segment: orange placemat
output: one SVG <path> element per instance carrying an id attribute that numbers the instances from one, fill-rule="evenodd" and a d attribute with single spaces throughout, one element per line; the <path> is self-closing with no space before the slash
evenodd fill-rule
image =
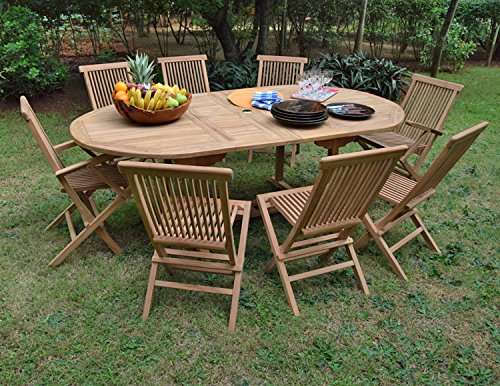
<path id="1" fill-rule="evenodd" d="M 237 106 L 244 108 L 252 108 L 251 101 L 252 103 L 252 98 L 256 92 L 263 91 L 271 91 L 269 90 L 252 88 L 250 89 L 243 89 L 235 91 L 228 95 L 227 98 L 231 103 Z M 282 94 L 278 92 L 278 96 L 284 99 Z"/>

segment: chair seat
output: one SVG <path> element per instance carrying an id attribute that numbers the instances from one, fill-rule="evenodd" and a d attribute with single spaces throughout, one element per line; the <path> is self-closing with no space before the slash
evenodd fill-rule
<path id="1" fill-rule="evenodd" d="M 272 192 L 269 200 L 271 204 L 291 225 L 295 225 L 311 193 L 313 186 L 303 187 L 294 189 L 290 189 L 278 192 Z"/>
<path id="2" fill-rule="evenodd" d="M 376 147 L 392 147 L 401 145 L 405 145 L 409 146 L 413 145 L 415 141 L 405 136 L 395 132 L 384 132 L 368 135 L 363 135 L 358 137 L 362 140 L 360 141 L 366 142 Z"/>
<path id="3" fill-rule="evenodd" d="M 409 178 L 398 173 L 392 172 L 384 184 L 384 185 L 379 193 L 379 197 L 386 201 L 391 202 L 389 203 L 397 204 L 407 197 L 409 192 L 414 188 L 417 182 Z"/>
<path id="4" fill-rule="evenodd" d="M 104 182 L 102 178 L 94 169 L 86 167 L 86 168 L 79 169 L 71 173 L 66 175 L 66 180 L 75 191 L 94 191 L 100 189 L 109 189 L 109 185 Z M 99 170 L 107 179 L 120 186 L 127 186 L 126 180 L 119 172 L 115 166 L 108 165 L 99 166 Z"/>

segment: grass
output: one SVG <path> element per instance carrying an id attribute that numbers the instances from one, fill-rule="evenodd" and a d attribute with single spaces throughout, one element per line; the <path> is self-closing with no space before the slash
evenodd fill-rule
<path id="1" fill-rule="evenodd" d="M 485 119 L 492 124 L 443 183 L 435 197 L 420 208 L 444 255 L 436 256 L 420 242 L 411 243 L 397 254 L 410 280 L 406 284 L 397 279 L 373 245 L 359 253 L 372 294 L 367 298 L 355 288 L 351 272 L 335 273 L 293 284 L 302 314 L 297 318 L 289 311 L 277 273 L 263 274 L 263 264 L 272 256 L 260 220 L 251 222 L 237 332 L 231 336 L 225 331 L 229 305 L 227 297 L 158 289 L 149 321 L 140 319 L 152 249 L 132 201 L 110 218 L 108 229 L 126 250 L 122 256 L 113 256 L 95 236 L 86 242 L 58 269 L 47 268 L 47 262 L 68 242 L 67 230 L 62 226 L 44 233 L 44 226 L 69 202 L 59 191 L 59 187 L 17 111 L 1 113 L 0 118 L 0 342 L 0 385 L 205 384 L 237 385 L 326 384 L 336 385 L 451 384 L 487 385 L 498 382 L 498 359 L 500 354 L 498 257 L 500 113 L 500 69 L 467 68 L 463 73 L 443 77 L 466 85 L 446 124 L 446 135 L 434 145 L 433 158 L 450 135 Z M 264 179 L 272 172 L 272 157 L 258 153 L 255 162 L 247 165 L 244 154 L 232 154 L 226 164 L 236 170 L 230 193 L 236 198 L 250 198 L 272 188 Z M 321 149 L 306 145 L 295 169 L 288 170 L 287 179 L 296 186 L 313 182 Z M 85 106 L 71 111 L 39 114 L 54 143 L 68 138 L 67 128 L 72 118 L 81 113 Z M 74 151 L 66 159 L 72 163 L 80 156 Z M 212 283 L 219 279 L 209 276 L 200 280 Z M 286 231 L 285 224 L 277 219 L 281 233 Z M 380 213 L 384 207 L 378 203 L 373 210 Z"/>

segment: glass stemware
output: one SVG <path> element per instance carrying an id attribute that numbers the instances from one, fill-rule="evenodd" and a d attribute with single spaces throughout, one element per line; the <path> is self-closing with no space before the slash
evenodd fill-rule
<path id="1" fill-rule="evenodd" d="M 324 71 L 317 68 L 314 68 L 303 73 L 299 78 L 298 84 L 299 86 L 299 94 L 303 96 L 314 96 L 322 93 L 322 89 L 329 84 L 333 77 L 333 71 Z"/>

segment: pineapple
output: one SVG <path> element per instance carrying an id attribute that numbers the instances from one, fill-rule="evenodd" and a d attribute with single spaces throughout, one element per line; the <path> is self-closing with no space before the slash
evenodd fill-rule
<path id="1" fill-rule="evenodd" d="M 134 58 L 127 57 L 128 61 L 129 71 L 132 77 L 134 83 L 141 85 L 149 85 L 152 83 L 154 76 L 155 63 L 149 60 L 148 54 L 141 54 L 137 52 Z"/>

